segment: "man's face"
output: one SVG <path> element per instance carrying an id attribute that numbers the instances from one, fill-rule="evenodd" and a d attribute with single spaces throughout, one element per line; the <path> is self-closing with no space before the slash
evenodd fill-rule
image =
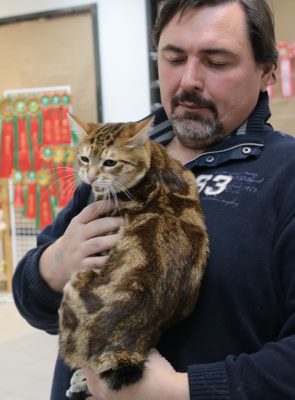
<path id="1" fill-rule="evenodd" d="M 271 79 L 272 66 L 257 66 L 254 57 L 248 35 L 244 11 L 237 2 L 224 5 L 192 9 L 185 13 L 181 19 L 178 14 L 166 25 L 161 34 L 158 49 L 158 61 L 162 103 L 178 138 L 186 147 L 202 149 L 230 134 L 246 120 L 256 105 L 260 91 L 265 91 L 267 86 Z"/>

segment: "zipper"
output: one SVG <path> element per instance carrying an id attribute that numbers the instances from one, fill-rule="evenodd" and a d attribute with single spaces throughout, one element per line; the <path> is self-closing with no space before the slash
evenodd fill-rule
<path id="1" fill-rule="evenodd" d="M 265 145 L 260 143 L 255 143 L 249 142 L 251 143 L 242 143 L 222 150 L 210 151 L 209 152 L 201 153 L 197 156 L 191 160 L 186 163 L 186 165 L 200 158 L 201 157 L 214 154 L 219 154 L 227 152 L 235 149 L 240 147 L 249 146 L 263 147 Z"/>

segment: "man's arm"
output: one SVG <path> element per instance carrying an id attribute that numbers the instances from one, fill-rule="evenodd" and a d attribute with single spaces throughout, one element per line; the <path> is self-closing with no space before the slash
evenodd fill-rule
<path id="1" fill-rule="evenodd" d="M 76 190 L 73 197 L 64 209 L 59 212 L 55 221 L 44 229 L 37 237 L 37 246 L 29 251 L 18 264 L 15 272 L 13 278 L 12 286 L 15 303 L 21 315 L 34 327 L 45 330 L 49 333 L 57 333 L 57 319 L 58 321 L 57 311 L 62 297 L 61 293 L 58 293 L 51 289 L 42 277 L 39 270 L 39 261 L 44 251 L 62 235 L 70 223 L 71 219 L 80 212 L 82 208 L 86 207 L 91 188 L 86 185 L 81 185 Z"/>
<path id="2" fill-rule="evenodd" d="M 66 208 L 59 213 L 54 223 L 50 225 L 38 236 L 37 247 L 28 252 L 26 256 L 21 260 L 16 270 L 13 280 L 13 290 L 15 302 L 20 313 L 32 326 L 45 330 L 49 333 L 57 333 L 58 327 L 58 310 L 62 296 L 62 291 L 65 284 L 75 272 L 103 266 L 106 260 L 106 256 L 99 256 L 95 254 L 113 247 L 117 240 L 117 234 L 105 236 L 107 232 L 116 231 L 123 222 L 121 218 L 107 217 L 101 217 L 106 211 L 111 209 L 109 203 L 103 202 L 95 202 L 87 206 L 90 187 L 83 185 L 75 193 L 73 198 Z"/>

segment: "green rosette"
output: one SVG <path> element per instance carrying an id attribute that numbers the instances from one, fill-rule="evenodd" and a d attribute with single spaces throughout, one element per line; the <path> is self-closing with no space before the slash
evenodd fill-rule
<path id="1" fill-rule="evenodd" d="M 25 176 L 25 180 L 27 184 L 35 184 L 37 181 L 37 173 L 34 171 L 28 171 Z"/>
<path id="2" fill-rule="evenodd" d="M 49 170 L 45 169 L 40 169 L 42 170 L 37 171 L 36 176 L 36 180 L 38 184 L 42 187 L 47 187 L 50 185 L 51 181 L 51 174 Z"/>
<path id="3" fill-rule="evenodd" d="M 63 106 L 68 106 L 70 103 L 71 99 L 69 95 L 65 94 L 61 96 L 61 101 Z"/>
<path id="4" fill-rule="evenodd" d="M 13 180 L 14 184 L 22 184 L 23 182 L 24 176 L 22 172 L 17 170 L 15 170 L 13 176 Z"/>
<path id="5" fill-rule="evenodd" d="M 26 102 L 24 98 L 17 98 L 13 103 L 13 112 L 16 116 L 20 118 L 25 116 L 27 111 L 26 104 Z"/>
<path id="6" fill-rule="evenodd" d="M 51 99 L 49 95 L 43 95 L 40 100 L 41 106 L 45 107 L 49 107 L 47 106 L 51 105 Z"/>
<path id="7" fill-rule="evenodd" d="M 0 114 L 3 120 L 8 121 L 12 119 L 13 115 L 13 106 L 12 102 L 10 98 L 9 98 L 1 101 L 0 106 Z"/>
<path id="8" fill-rule="evenodd" d="M 51 104 L 54 106 L 59 106 L 61 103 L 61 96 L 60 96 L 56 94 L 52 96 L 51 99 Z"/>
<path id="9" fill-rule="evenodd" d="M 43 147 L 41 151 L 41 158 L 47 162 L 51 161 L 53 157 L 53 149 L 51 147 L 47 146 L 45 147 Z"/>
<path id="10" fill-rule="evenodd" d="M 41 107 L 41 102 L 39 98 L 34 97 L 29 99 L 28 99 L 26 103 L 26 107 L 29 115 L 33 117 L 35 117 L 39 114 Z"/>

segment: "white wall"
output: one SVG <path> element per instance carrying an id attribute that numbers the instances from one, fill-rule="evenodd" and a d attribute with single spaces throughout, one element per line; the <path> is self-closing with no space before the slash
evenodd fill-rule
<path id="1" fill-rule="evenodd" d="M 0 18 L 13 16 L 93 3 L 98 3 L 98 21 L 102 91 L 103 121 L 127 121 L 142 118 L 150 112 L 150 103 L 148 57 L 147 26 L 145 0 L 0 0 Z M 7 40 L 7 38 L 0 38 L 0 40 Z"/>

